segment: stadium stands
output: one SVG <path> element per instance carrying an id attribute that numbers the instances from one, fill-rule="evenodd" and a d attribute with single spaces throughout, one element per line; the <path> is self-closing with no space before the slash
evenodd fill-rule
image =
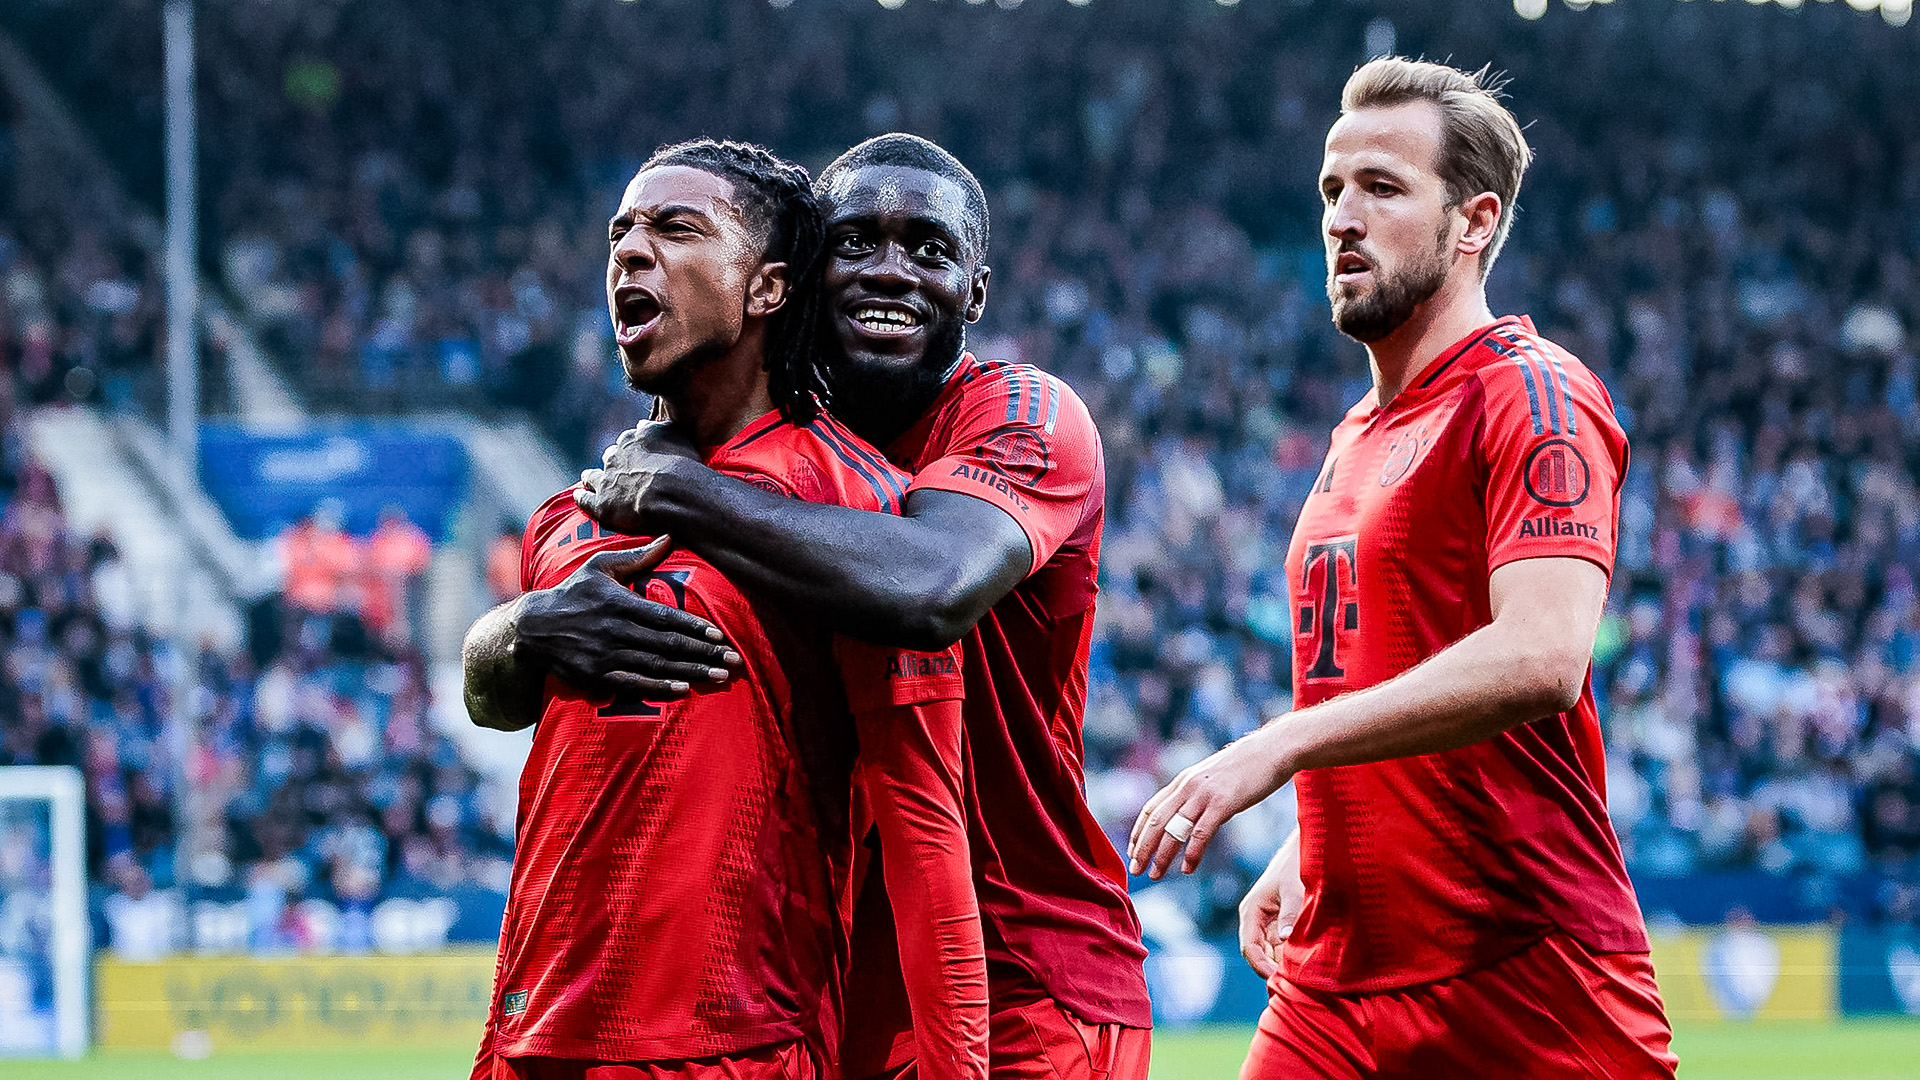
<path id="1" fill-rule="evenodd" d="M 204 5 L 201 18 L 208 241 L 223 280 L 317 407 L 527 409 L 583 461 L 642 412 L 607 359 L 600 223 L 627 173 L 656 143 L 703 132 L 763 141 L 816 166 L 864 135 L 902 126 L 939 139 L 977 169 L 992 198 L 994 291 L 975 349 L 1038 363 L 1066 377 L 1091 404 L 1107 445 L 1110 511 L 1088 734 L 1092 801 L 1117 837 L 1159 781 L 1286 704 L 1291 612 L 1278 566 L 1329 426 L 1365 388 L 1364 356 L 1327 325 L 1313 179 L 1341 80 L 1374 47 L 1504 68 L 1538 158 L 1491 286 L 1497 309 L 1525 311 L 1607 380 L 1634 444 L 1612 600 L 1596 651 L 1615 823 L 1642 884 L 1721 870 L 1860 883 L 1881 917 L 1920 919 L 1920 648 L 1916 249 L 1920 232 L 1920 39 L 1838 6 L 1611 5 L 1568 19 L 1523 23 L 1502 4 L 1372 11 L 1273 4 L 877 8 L 865 2 L 711 8 L 689 0 L 496 6 L 490 19 L 452 1 L 339 3 Z M 161 663 L 202 663 L 209 672 L 210 775 L 231 776 L 235 874 L 350 895 L 370 887 L 343 866 L 432 881 L 498 873 L 498 809 L 474 805 L 472 780 L 421 723 L 417 668 L 343 654 L 309 621 L 259 671 L 114 629 L 103 614 L 99 686 L 17 707 L 79 709 L 89 759 L 158 753 L 139 674 Z M 7 283 L 6 356 L 15 395 L 115 400 L 115 378 L 151 375 L 153 279 L 106 236 L 80 232 L 0 245 Z M 138 189 L 158 202 L 149 145 L 157 139 L 158 46 L 138 31 L 154 0 L 120 0 L 61 85 Z M 1285 807 L 1237 823 L 1191 890 L 1208 923 L 1219 927 L 1288 822 Z M 68 576 L 111 561 L 59 536 L 29 468 L 15 459 L 9 537 L 36 529 Z M 69 48 L 77 10 L 48 0 L 19 0 L 0 19 L 38 56 Z M 161 877 L 168 822 L 126 764 L 125 843 Z M 54 627 L 59 572 L 14 604 L 12 649 L 69 650 L 65 632 L 29 641 L 36 619 Z M 760 65 L 753 44 L 767 39 L 796 60 Z M 112 69 L 125 93 L 91 90 Z"/>
<path id="2" fill-rule="evenodd" d="M 75 764 L 88 780 L 89 861 L 96 880 L 120 896 L 102 908 L 110 941 L 141 953 L 165 946 L 247 944 L 262 949 L 369 944 L 374 903 L 384 897 L 413 899 L 478 888 L 502 894 L 510 855 L 512 807 L 496 805 L 452 744 L 429 723 L 425 671 L 413 649 L 385 650 L 352 611 L 268 606 L 254 622 L 253 655 L 229 655 L 151 636 L 127 617 L 128 582 L 110 541 L 75 536 L 67 529 L 47 473 L 31 465 L 7 475 L 14 491 L 0 520 L 0 606 L 8 676 L 0 702 L 0 764 Z M 197 745 L 185 763 L 166 717 L 178 713 L 194 722 Z M 161 919 L 137 906 L 151 894 L 174 913 Z M 192 921 L 173 887 L 192 882 Z M 183 812 L 204 816 L 197 833 L 178 817 Z M 183 834 L 205 837 L 199 845 L 179 845 Z"/>

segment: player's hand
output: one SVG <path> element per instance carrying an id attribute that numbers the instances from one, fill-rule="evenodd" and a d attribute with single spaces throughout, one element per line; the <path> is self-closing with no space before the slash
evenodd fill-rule
<path id="1" fill-rule="evenodd" d="M 1277 746 L 1283 733 L 1281 725 L 1270 723 L 1181 772 L 1146 803 L 1135 823 L 1128 846 L 1131 874 L 1147 873 L 1154 881 L 1163 877 L 1177 852 L 1186 848 L 1181 872 L 1191 874 L 1198 866 L 1212 837 L 1226 820 L 1266 798 L 1283 785 L 1292 774 Z M 1177 816 L 1182 824 L 1168 828 Z"/>
<path id="2" fill-rule="evenodd" d="M 1300 870 L 1299 834 L 1297 830 L 1288 837 L 1239 905 L 1239 939 L 1242 955 L 1257 975 L 1266 980 L 1278 971 L 1280 949 L 1289 937 L 1304 907 L 1305 895 Z"/>
<path id="3" fill-rule="evenodd" d="M 575 687 L 591 692 L 671 698 L 688 692 L 693 685 L 724 681 L 741 658 L 728 647 L 720 630 L 704 620 L 668 605 L 651 602 L 628 587 L 658 565 L 670 551 L 670 539 L 663 536 L 642 547 L 597 553 L 556 587 L 524 594 L 512 609 L 514 659 L 526 660 Z"/>
<path id="4" fill-rule="evenodd" d="M 610 531 L 639 535 L 657 531 L 648 514 L 675 469 L 684 469 L 687 463 L 701 464 L 698 451 L 677 426 L 665 421 L 644 421 L 621 434 L 617 441 L 603 452 L 603 468 L 586 470 L 581 476 L 582 488 L 574 493 L 575 505 Z"/>

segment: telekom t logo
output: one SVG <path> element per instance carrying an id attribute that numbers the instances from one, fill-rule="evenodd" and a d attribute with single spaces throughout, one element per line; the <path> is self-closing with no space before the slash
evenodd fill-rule
<path id="1" fill-rule="evenodd" d="M 1299 636 L 1318 634 L 1316 661 L 1305 674 L 1306 678 L 1342 678 L 1346 672 L 1336 661 L 1336 629 L 1354 630 L 1358 628 L 1356 537 L 1347 537 L 1308 544 L 1303 562 L 1302 594 L 1310 601 L 1299 608 Z"/>

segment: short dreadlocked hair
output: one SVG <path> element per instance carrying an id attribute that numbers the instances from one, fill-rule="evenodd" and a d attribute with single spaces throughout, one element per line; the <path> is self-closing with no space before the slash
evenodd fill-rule
<path id="1" fill-rule="evenodd" d="M 734 187 L 734 203 L 763 240 L 764 261 L 786 263 L 788 288 L 784 304 L 769 317 L 764 363 L 773 400 L 789 423 L 806 424 L 814 420 L 829 392 L 817 349 L 817 327 L 826 220 L 807 171 L 762 147 L 737 141 L 701 138 L 659 147 L 638 171 L 684 165 L 727 179 Z"/>
<path id="2" fill-rule="evenodd" d="M 947 178 L 960 186 L 966 195 L 966 240 L 973 246 L 975 257 L 984 257 L 988 247 L 989 219 L 986 195 L 973 173 L 951 153 L 930 140 L 908 133 L 894 132 L 873 137 L 849 149 L 822 170 L 816 185 L 822 194 L 830 197 L 835 184 L 841 176 L 868 166 L 886 166 L 914 168 Z"/>

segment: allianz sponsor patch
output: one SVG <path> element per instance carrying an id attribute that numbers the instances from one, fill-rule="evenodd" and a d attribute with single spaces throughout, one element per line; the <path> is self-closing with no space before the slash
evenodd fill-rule
<path id="1" fill-rule="evenodd" d="M 506 994 L 503 1000 L 502 1012 L 504 1016 L 516 1016 L 525 1012 L 528 1002 L 529 992 L 524 990 Z"/>
<path id="2" fill-rule="evenodd" d="M 930 655 L 911 653 L 899 653 L 889 658 L 887 676 L 892 679 L 956 674 L 959 667 L 949 654 Z"/>
<path id="3" fill-rule="evenodd" d="M 1032 510 L 1031 504 L 1021 496 L 1005 475 L 983 468 L 975 468 L 962 463 L 955 466 L 950 475 L 965 477 L 1005 495 L 1024 513 Z"/>
<path id="4" fill-rule="evenodd" d="M 1599 530 L 1593 525 L 1545 516 L 1538 516 L 1522 520 L 1518 535 L 1518 539 L 1570 536 L 1593 540 L 1600 539 Z"/>

